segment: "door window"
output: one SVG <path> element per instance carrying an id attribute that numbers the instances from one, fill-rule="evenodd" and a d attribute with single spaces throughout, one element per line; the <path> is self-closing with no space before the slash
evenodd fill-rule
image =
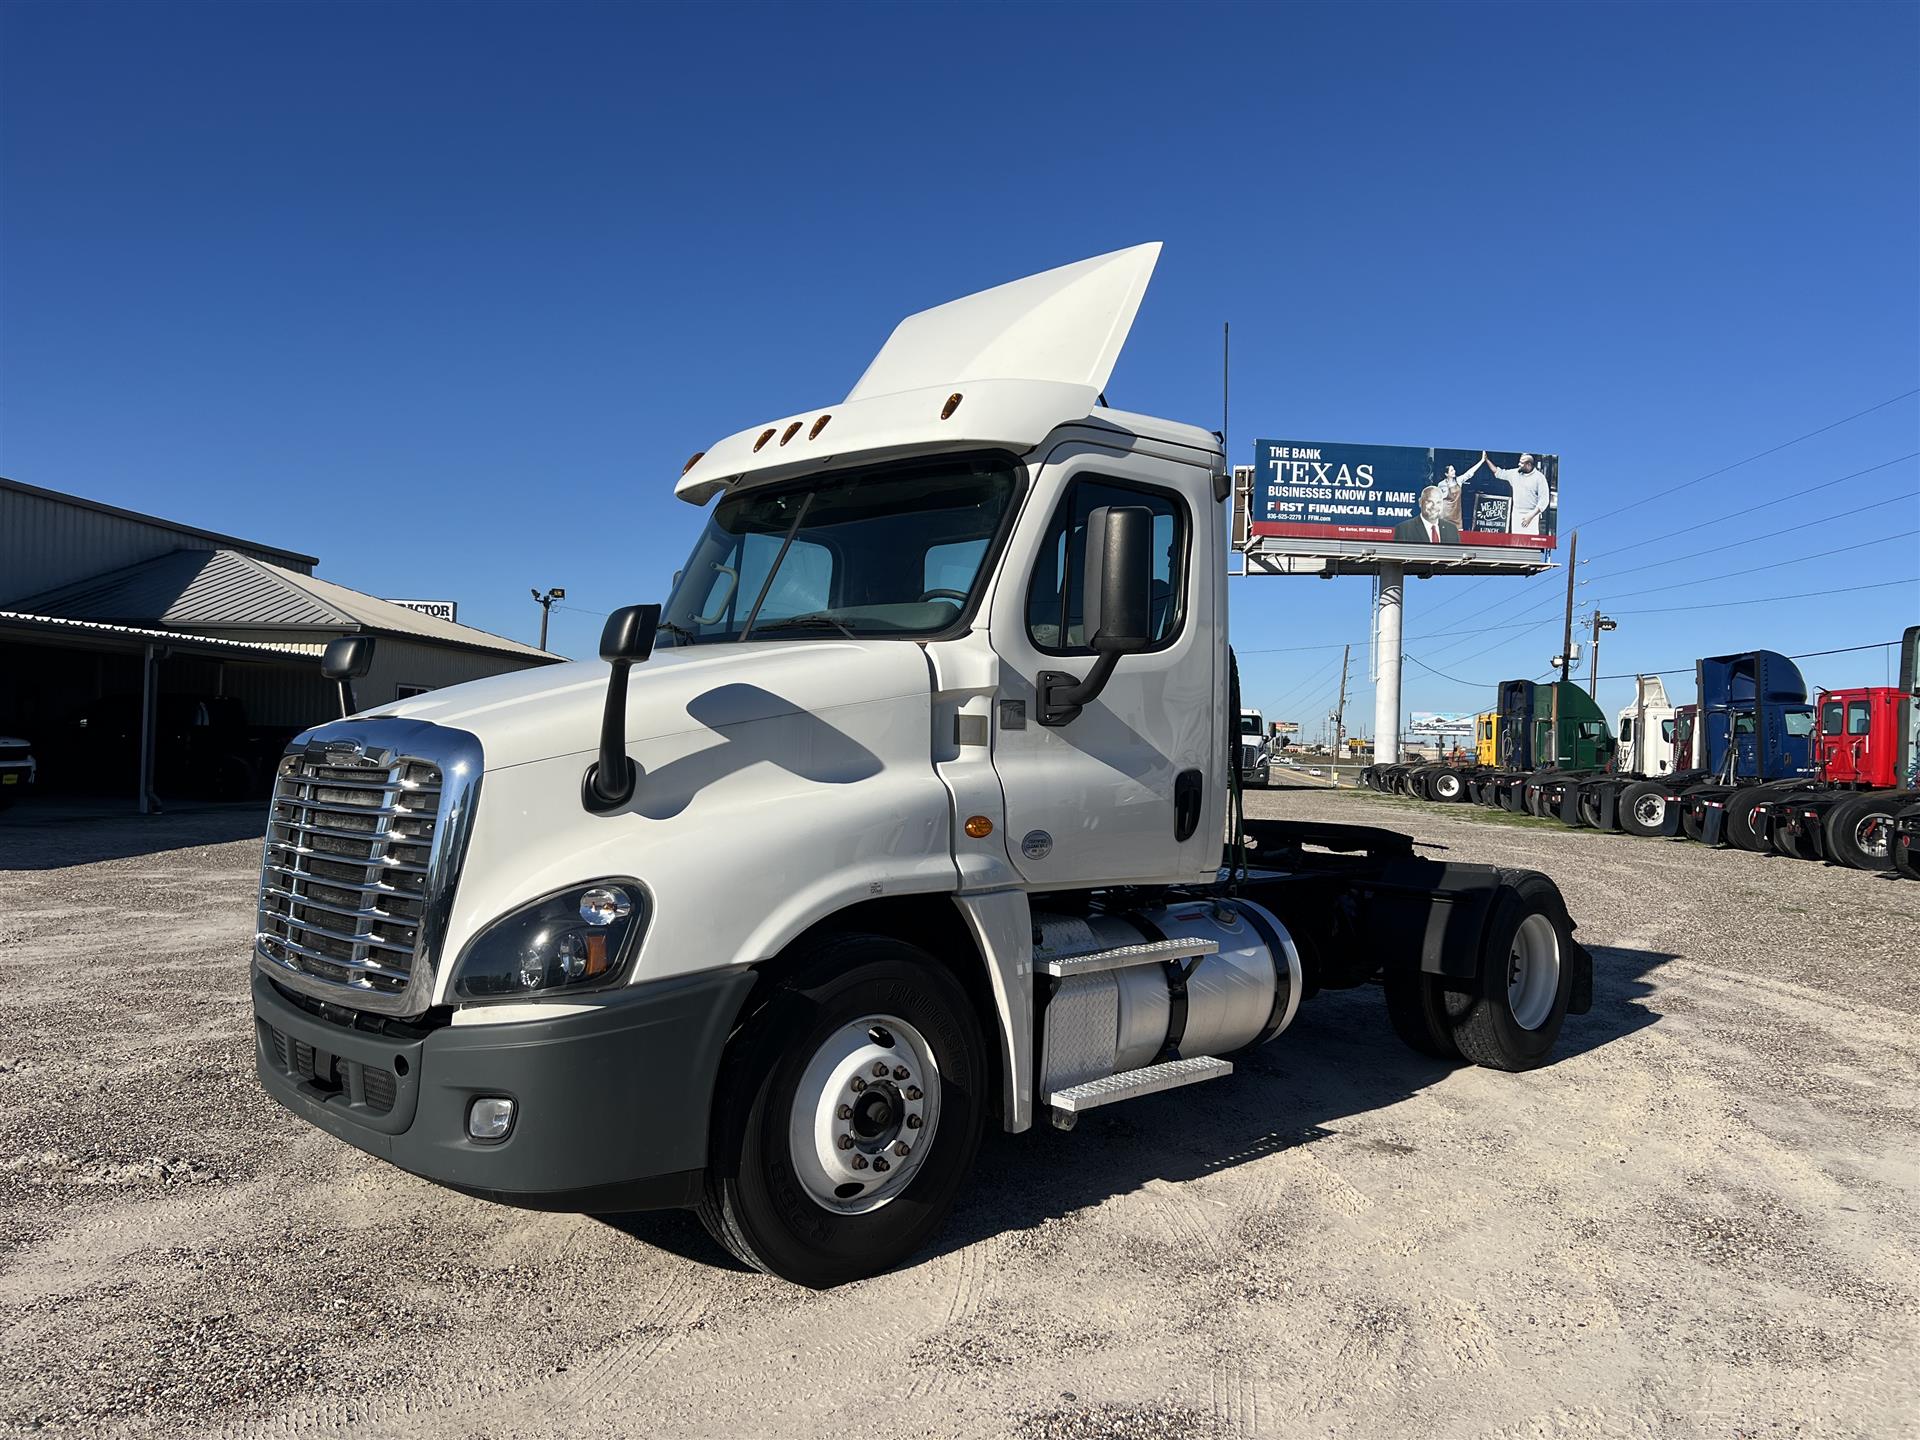
<path id="1" fill-rule="evenodd" d="M 1865 701 L 1854 701 L 1849 704 L 1847 732 L 1849 736 L 1867 736 L 1870 732 L 1869 704 Z"/>
<path id="2" fill-rule="evenodd" d="M 1176 638 L 1183 623 L 1189 528 L 1184 500 L 1174 493 L 1090 477 L 1073 481 L 1062 500 L 1044 540 L 1029 591 L 1028 604 L 1029 635 L 1036 648 L 1048 654 L 1086 653 L 1083 619 L 1084 550 L 1087 519 L 1093 510 L 1105 506 L 1145 507 L 1152 515 L 1152 600 L 1149 650 L 1163 649 Z"/>

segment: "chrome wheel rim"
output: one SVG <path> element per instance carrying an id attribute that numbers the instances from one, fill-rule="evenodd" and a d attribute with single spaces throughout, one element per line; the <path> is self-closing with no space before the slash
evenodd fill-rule
<path id="1" fill-rule="evenodd" d="M 898 1017 L 876 1014 L 847 1023 L 825 1038 L 805 1067 L 790 1111 L 789 1148 L 795 1177 L 811 1201 L 834 1214 L 863 1214 L 879 1208 L 906 1190 L 929 1151 L 939 1118 L 941 1083 L 931 1047 L 917 1029 Z"/>
<path id="2" fill-rule="evenodd" d="M 1863 817 L 1855 826 L 1854 842 L 1861 852 L 1875 859 L 1887 859 L 1891 852 L 1891 818 L 1888 814 L 1876 812 Z"/>
<path id="3" fill-rule="evenodd" d="M 1635 802 L 1633 812 L 1637 822 L 1649 827 L 1656 827 L 1664 822 L 1666 810 L 1666 802 L 1663 796 L 1650 794 L 1639 797 Z"/>
<path id="4" fill-rule="evenodd" d="M 1548 916 L 1535 912 L 1523 920 L 1510 947 L 1508 966 L 1508 1000 L 1515 1021 L 1522 1029 L 1536 1030 L 1545 1024 L 1552 1011 L 1559 984 L 1561 961 L 1557 931 Z"/>

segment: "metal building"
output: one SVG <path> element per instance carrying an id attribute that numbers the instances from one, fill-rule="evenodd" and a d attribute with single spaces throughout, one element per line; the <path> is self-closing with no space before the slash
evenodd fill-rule
<path id="1" fill-rule="evenodd" d="M 354 688 L 361 708 L 472 679 L 560 659 L 532 646 L 428 615 L 316 578 L 316 558 L 0 478 L 0 732 L 33 741 L 43 790 L 125 796 L 146 810 L 160 797 L 244 798 L 264 793 L 272 760 L 289 736 L 338 712 L 335 692 L 319 675 L 319 655 L 330 640 L 351 633 L 377 636 L 373 671 Z"/>

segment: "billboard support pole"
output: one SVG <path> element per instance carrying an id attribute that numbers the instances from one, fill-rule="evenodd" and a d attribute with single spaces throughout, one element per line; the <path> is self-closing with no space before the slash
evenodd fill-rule
<path id="1" fill-rule="evenodd" d="M 1399 763 L 1400 708 L 1402 661 L 1404 566 L 1396 562 L 1383 562 L 1379 565 L 1373 629 L 1375 641 L 1375 671 L 1374 762 L 1381 765 Z"/>

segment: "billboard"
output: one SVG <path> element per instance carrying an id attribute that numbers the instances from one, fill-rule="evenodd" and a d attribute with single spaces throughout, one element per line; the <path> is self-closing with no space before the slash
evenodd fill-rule
<path id="1" fill-rule="evenodd" d="M 1536 452 L 1497 452 L 1263 439 L 1256 442 L 1255 469 L 1248 510 L 1250 535 L 1263 537 L 1454 546 L 1500 546 L 1544 551 L 1554 548 L 1558 495 L 1558 456 Z"/>
<path id="2" fill-rule="evenodd" d="M 1299 722 L 1275 721 L 1271 723 L 1272 733 L 1290 735 L 1297 734 L 1301 731 Z"/>
<path id="3" fill-rule="evenodd" d="M 1475 730 L 1476 715 L 1453 712 L 1411 712 L 1408 733 L 1413 736 L 1448 736 L 1470 734 Z"/>

